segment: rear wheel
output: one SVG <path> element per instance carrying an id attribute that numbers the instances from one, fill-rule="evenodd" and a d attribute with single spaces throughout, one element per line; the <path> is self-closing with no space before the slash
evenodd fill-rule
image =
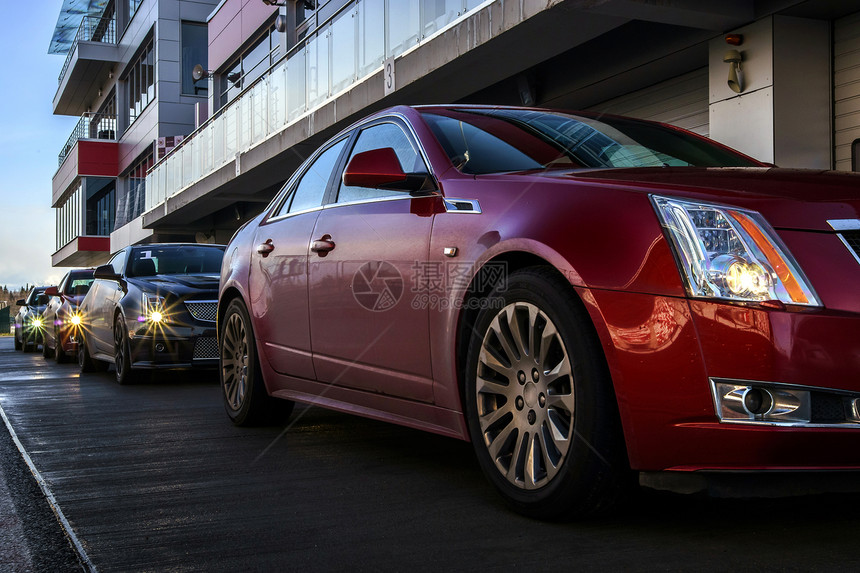
<path id="1" fill-rule="evenodd" d="M 241 299 L 234 299 L 229 304 L 223 318 L 219 339 L 220 379 L 226 412 L 234 424 L 243 426 L 264 424 L 287 420 L 294 406 L 294 402 L 270 397 L 267 392 L 264 384 L 249 315 Z"/>
<path id="2" fill-rule="evenodd" d="M 45 359 L 48 359 L 53 357 L 54 352 L 49 346 L 47 342 L 47 338 L 43 335 L 42 350 L 42 354 Z"/>
<path id="3" fill-rule="evenodd" d="M 116 375 L 116 381 L 120 384 L 129 384 L 133 382 L 135 377 L 135 373 L 132 369 L 130 354 L 130 347 L 127 334 L 127 330 L 122 315 L 118 314 L 115 319 L 114 332 L 114 351 Z"/>
<path id="4" fill-rule="evenodd" d="M 470 436 L 483 472 L 513 509 L 528 516 L 544 519 L 583 517 L 611 507 L 620 499 L 630 477 L 613 388 L 595 332 L 584 309 L 570 286 L 547 267 L 533 267 L 512 273 L 505 288 L 496 288 L 478 315 L 468 355 L 466 378 L 466 410 Z"/>
<path id="5" fill-rule="evenodd" d="M 63 343 L 62 339 L 58 330 L 55 327 L 54 334 L 55 345 L 54 352 L 54 359 L 56 363 L 60 364 L 66 362 L 66 355 L 64 350 Z"/>
<path id="6" fill-rule="evenodd" d="M 85 373 L 101 371 L 105 371 L 108 367 L 107 363 L 94 359 L 91 356 L 88 349 L 85 337 L 81 336 L 78 347 L 77 357 L 81 372 Z"/>

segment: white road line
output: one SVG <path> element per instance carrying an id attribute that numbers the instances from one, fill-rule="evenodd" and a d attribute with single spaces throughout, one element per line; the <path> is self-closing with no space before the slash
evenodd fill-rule
<path id="1" fill-rule="evenodd" d="M 79 560 L 91 573 L 97 573 L 97 569 L 90 559 L 80 541 L 62 511 L 50 488 L 36 467 L 23 445 L 18 438 L 11 423 L 1 405 L 0 406 L 0 414 L 15 444 L 43 492 L 57 518 L 78 555 Z"/>

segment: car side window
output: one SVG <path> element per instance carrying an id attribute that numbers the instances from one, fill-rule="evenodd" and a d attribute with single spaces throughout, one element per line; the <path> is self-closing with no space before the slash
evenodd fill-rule
<path id="1" fill-rule="evenodd" d="M 321 153 L 300 178 L 293 190 L 281 206 L 275 216 L 282 215 L 319 207 L 322 203 L 330 178 L 348 138 L 343 138 Z"/>
<path id="2" fill-rule="evenodd" d="M 350 161 L 356 154 L 371 150 L 389 147 L 394 149 L 402 168 L 405 173 L 428 173 L 427 168 L 417 147 L 400 126 L 394 123 L 387 122 L 374 125 L 364 129 L 360 132 L 350 155 Z M 368 188 L 344 185 L 341 180 L 337 198 L 337 203 L 343 203 L 388 196 L 403 195 L 402 191 Z"/>
<path id="3" fill-rule="evenodd" d="M 125 258 L 125 251 L 121 251 L 115 255 L 110 260 L 108 264 L 110 264 L 118 275 L 122 275 Z"/>

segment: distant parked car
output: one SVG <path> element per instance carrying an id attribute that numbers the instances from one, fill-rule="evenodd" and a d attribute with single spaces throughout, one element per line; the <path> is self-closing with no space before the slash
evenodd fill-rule
<path id="1" fill-rule="evenodd" d="M 94 280 L 93 269 L 70 270 L 60 282 L 57 287 L 49 287 L 44 293 L 51 298 L 43 314 L 43 356 L 47 358 L 53 356 L 58 364 L 66 361 L 67 356 L 76 356 L 78 343 L 80 339 L 80 328 L 81 318 L 78 312 L 78 306 L 85 296 Z"/>
<path id="2" fill-rule="evenodd" d="M 635 479 L 703 479 L 712 472 L 860 469 L 860 175 L 774 168 L 690 132 L 667 125 L 599 114 L 505 107 L 454 105 L 393 108 L 373 115 L 336 135 L 305 162 L 268 207 L 232 238 L 222 271 L 219 312 L 222 393 L 228 415 L 238 425 L 268 419 L 275 400 L 307 402 L 471 441 L 483 472 L 512 507 L 530 516 L 545 518 L 589 514 L 619 502 Z"/>
<path id="3" fill-rule="evenodd" d="M 45 294 L 47 287 L 35 287 L 30 292 L 27 298 L 18 300 L 17 304 L 20 308 L 15 318 L 15 337 L 14 344 L 16 350 L 22 350 L 26 352 L 35 351 L 40 343 L 42 345 L 45 325 L 42 316 L 50 297 Z"/>
<path id="4" fill-rule="evenodd" d="M 79 307 L 83 326 L 83 340 L 78 347 L 78 359 L 82 372 L 107 369 L 110 363 L 116 366 L 116 380 L 121 384 L 131 382 L 137 369 L 217 367 L 218 359 L 215 319 L 216 315 L 219 274 L 225 246 L 221 245 L 189 244 L 151 244 L 130 246 L 114 254 L 108 263 L 94 270 L 94 281 Z"/>

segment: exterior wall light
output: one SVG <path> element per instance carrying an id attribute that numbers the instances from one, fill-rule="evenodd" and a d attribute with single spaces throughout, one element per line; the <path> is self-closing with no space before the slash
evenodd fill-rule
<path id="1" fill-rule="evenodd" d="M 744 89 L 744 83 L 743 72 L 741 67 L 742 57 L 742 53 L 737 50 L 729 50 L 724 55 L 723 61 L 729 64 L 729 70 L 727 84 L 730 89 L 737 93 L 742 93 Z"/>

